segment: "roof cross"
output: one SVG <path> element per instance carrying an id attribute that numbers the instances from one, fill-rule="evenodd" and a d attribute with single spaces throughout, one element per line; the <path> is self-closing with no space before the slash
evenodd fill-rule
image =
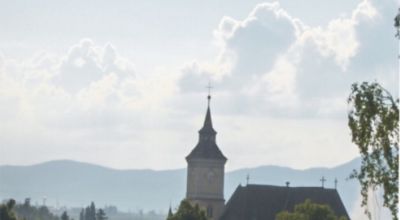
<path id="1" fill-rule="evenodd" d="M 321 176 L 323 177 L 319 180 L 322 182 L 322 188 L 324 188 L 324 183 L 326 180 L 324 176 Z"/>
<path id="2" fill-rule="evenodd" d="M 251 175 L 247 174 L 246 179 L 246 185 L 248 185 L 249 184 L 250 176 Z"/>
<path id="3" fill-rule="evenodd" d="M 206 87 L 208 90 L 208 95 L 210 95 L 211 89 L 214 87 L 211 86 L 211 82 L 209 81 L 207 86 Z"/>
<path id="4" fill-rule="evenodd" d="M 209 81 L 207 86 L 206 87 L 208 90 L 208 97 L 207 95 L 208 102 L 208 106 L 210 104 L 211 94 L 211 89 L 214 87 L 211 86 L 211 82 Z"/>
<path id="5" fill-rule="evenodd" d="M 338 181 L 336 177 L 334 181 L 335 187 L 336 190 L 337 188 Z"/>

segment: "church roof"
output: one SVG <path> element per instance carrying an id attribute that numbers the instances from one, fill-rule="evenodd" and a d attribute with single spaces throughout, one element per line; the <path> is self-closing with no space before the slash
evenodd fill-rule
<path id="1" fill-rule="evenodd" d="M 292 187 L 282 186 L 260 185 L 248 185 L 246 186 L 238 186 L 234 193 L 228 202 L 220 220 L 247 220 L 251 219 L 258 220 L 274 220 L 277 213 L 286 210 L 290 212 L 294 210 L 295 205 L 302 203 L 307 199 L 309 199 L 315 203 L 329 205 L 337 216 L 344 216 L 350 219 L 344 206 L 336 189 L 328 189 L 320 187 Z"/>
<path id="2" fill-rule="evenodd" d="M 218 147 L 216 143 L 216 136 L 217 132 L 213 128 L 210 108 L 208 104 L 206 115 L 203 126 L 199 131 L 199 140 L 196 146 L 186 158 L 187 160 L 196 159 L 208 159 L 221 160 L 226 161 L 227 159 L 226 158 Z M 211 97 L 209 95 L 208 98 L 208 103 L 209 103 Z"/>

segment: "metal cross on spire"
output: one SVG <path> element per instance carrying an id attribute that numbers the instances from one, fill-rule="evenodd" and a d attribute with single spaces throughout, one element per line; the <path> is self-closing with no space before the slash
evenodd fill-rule
<path id="1" fill-rule="evenodd" d="M 249 184 L 250 176 L 251 175 L 247 174 L 246 179 L 246 185 L 248 185 Z"/>
<path id="2" fill-rule="evenodd" d="M 205 87 L 208 89 L 208 97 L 207 95 L 208 102 L 208 106 L 210 104 L 211 94 L 211 90 L 213 87 L 212 88 L 211 83 L 209 79 L 208 86 Z"/>
<path id="3" fill-rule="evenodd" d="M 335 187 L 336 190 L 337 188 L 338 181 L 336 177 L 334 181 Z"/>
<path id="4" fill-rule="evenodd" d="M 324 176 L 321 176 L 323 177 L 319 180 L 322 182 L 322 188 L 324 188 L 324 184 L 326 180 Z"/>

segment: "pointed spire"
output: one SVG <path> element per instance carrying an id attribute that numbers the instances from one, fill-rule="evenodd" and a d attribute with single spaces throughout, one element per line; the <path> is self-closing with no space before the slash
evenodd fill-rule
<path id="1" fill-rule="evenodd" d="M 208 102 L 206 114 L 203 126 L 199 131 L 199 141 L 195 148 L 192 151 L 185 159 L 190 160 L 195 158 L 206 159 L 215 159 L 225 161 L 227 160 L 218 147 L 216 143 L 216 136 L 217 132 L 213 129 L 212 120 L 210 108 L 210 102 L 211 98 L 210 91 L 211 86 L 208 85 L 209 92 L 207 98 Z"/>
<path id="2" fill-rule="evenodd" d="M 207 131 L 211 131 L 215 132 L 212 125 L 212 121 L 210 107 L 210 96 L 208 96 L 208 105 L 206 114 L 204 122 L 203 127 L 201 130 Z"/>
<path id="3" fill-rule="evenodd" d="M 207 102 L 207 109 L 206 116 L 204 121 L 203 128 L 199 131 L 202 133 L 216 133 L 214 129 L 213 130 L 211 115 L 210 108 L 211 94 L 210 94 L 212 86 L 211 85 L 210 80 L 206 88 L 208 89 Z"/>

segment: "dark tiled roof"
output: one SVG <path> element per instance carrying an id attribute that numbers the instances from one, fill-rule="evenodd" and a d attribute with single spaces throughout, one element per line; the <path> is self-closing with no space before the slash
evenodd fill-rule
<path id="1" fill-rule="evenodd" d="M 226 161 L 227 160 L 216 144 L 216 136 L 217 132 L 214 129 L 212 125 L 212 121 L 211 117 L 210 108 L 208 107 L 204 123 L 202 128 L 200 129 L 199 134 L 199 142 L 191 152 L 186 158 L 187 160 L 196 159 L 213 159 Z"/>
<path id="2" fill-rule="evenodd" d="M 196 146 L 186 158 L 187 160 L 196 159 L 206 159 L 227 160 L 216 144 L 211 141 L 200 141 Z"/>
<path id="3" fill-rule="evenodd" d="M 350 219 L 337 191 L 334 189 L 328 189 L 320 187 L 290 187 L 282 186 L 260 185 L 248 185 L 246 186 L 238 186 L 234 193 L 226 205 L 224 212 L 219 220 L 274 220 L 277 213 L 286 210 L 290 212 L 294 210 L 295 205 L 302 203 L 307 199 L 309 199 L 315 203 L 329 205 L 337 216 L 344 216 Z"/>

